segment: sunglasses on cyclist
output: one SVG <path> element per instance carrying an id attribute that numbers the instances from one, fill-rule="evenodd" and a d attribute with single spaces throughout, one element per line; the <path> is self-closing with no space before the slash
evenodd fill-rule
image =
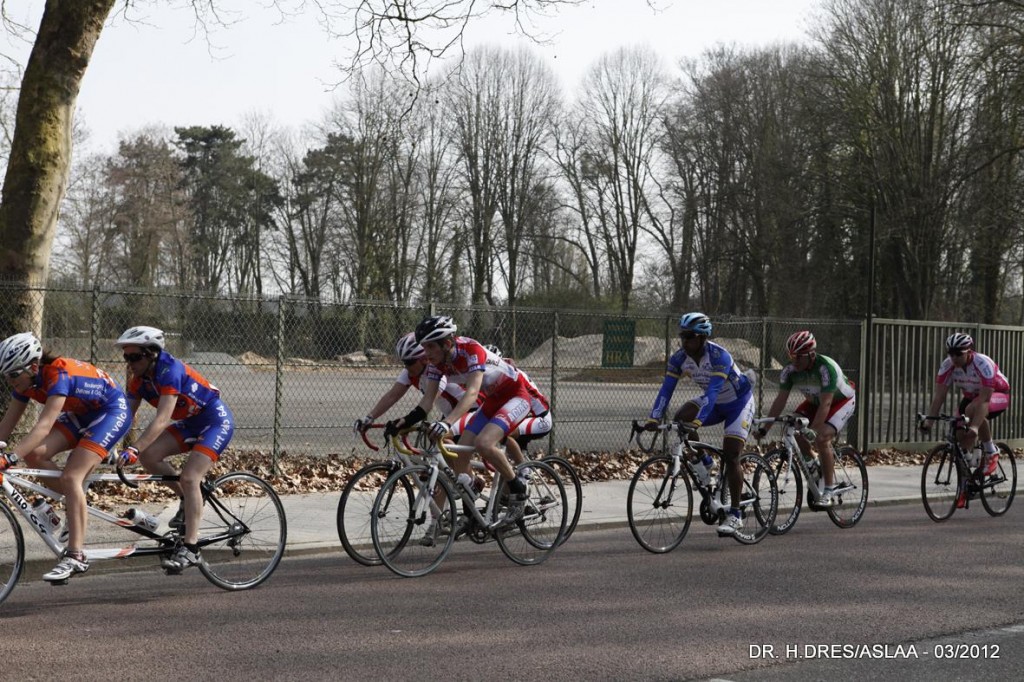
<path id="1" fill-rule="evenodd" d="M 126 362 L 133 363 L 148 357 L 148 355 L 140 352 L 134 353 L 127 353 L 123 354 L 123 357 Z"/>
<path id="2" fill-rule="evenodd" d="M 403 363 L 405 367 L 409 367 L 419 362 L 419 359 L 413 359 L 411 360 L 404 360 Z"/>
<path id="3" fill-rule="evenodd" d="M 11 380 L 17 379 L 20 375 L 28 371 L 27 367 L 15 370 L 6 373 L 6 377 Z"/>
<path id="4" fill-rule="evenodd" d="M 680 338 L 684 340 L 691 340 L 696 338 L 701 335 L 693 332 L 685 331 L 680 333 Z"/>
<path id="5" fill-rule="evenodd" d="M 948 355 L 952 357 L 959 357 L 965 355 L 967 351 L 961 350 L 949 350 Z"/>

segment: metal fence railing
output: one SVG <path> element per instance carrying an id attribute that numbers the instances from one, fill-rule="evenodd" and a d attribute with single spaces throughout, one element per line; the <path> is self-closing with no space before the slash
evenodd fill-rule
<path id="1" fill-rule="evenodd" d="M 253 298 L 188 294 L 52 287 L 29 290 L 36 304 L 43 307 L 43 342 L 54 352 L 91 361 L 123 381 L 126 371 L 113 342 L 125 328 L 142 323 L 159 327 L 169 334 L 168 348 L 218 385 L 238 422 L 233 446 L 272 452 L 365 453 L 350 428 L 391 386 L 402 368 L 392 355 L 395 340 L 428 314 L 442 313 L 454 316 L 463 334 L 497 345 L 539 384 L 551 399 L 555 428 L 549 440 L 533 444 L 533 448 L 615 451 L 626 447 L 630 419 L 646 417 L 663 377 L 666 356 L 677 348 L 677 315 L 616 315 L 588 312 L 440 305 L 404 306 L 364 302 L 337 304 L 286 297 Z M 914 413 L 927 407 L 936 371 L 944 355 L 943 338 L 954 329 L 973 332 L 980 350 L 997 359 L 1013 387 L 1024 386 L 1024 328 L 874 319 L 869 343 L 865 321 L 714 317 L 714 340 L 728 348 L 741 366 L 758 374 L 757 403 L 765 412 L 776 395 L 785 339 L 795 330 L 807 328 L 815 332 L 821 352 L 834 358 L 858 387 L 858 412 L 845 437 L 855 443 L 916 445 L 924 442 L 914 429 Z M 605 322 L 626 319 L 636 328 L 631 367 L 601 366 Z M 1000 439 L 1014 441 L 1024 435 L 1024 410 L 1013 402 L 995 428 Z M 398 416 L 409 410 L 418 399 L 411 390 L 389 413 Z M 696 393 L 685 381 L 677 387 L 674 406 Z M 0 284 L 0 316 L 9 317 L 8 296 Z M 142 409 L 139 421 L 148 421 L 151 410 Z"/>

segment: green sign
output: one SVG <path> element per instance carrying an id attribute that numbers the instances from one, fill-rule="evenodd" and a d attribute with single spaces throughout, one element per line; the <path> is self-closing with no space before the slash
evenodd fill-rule
<path id="1" fill-rule="evenodd" d="M 602 362 L 602 367 L 610 368 L 621 367 L 632 367 L 634 363 L 635 337 L 635 320 L 604 320 L 603 327 Z"/>

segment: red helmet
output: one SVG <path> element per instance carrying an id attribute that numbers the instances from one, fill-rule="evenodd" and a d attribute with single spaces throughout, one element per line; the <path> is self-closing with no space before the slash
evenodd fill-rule
<path id="1" fill-rule="evenodd" d="M 801 355 L 807 355 L 816 352 L 816 340 L 811 332 L 805 330 L 799 331 L 793 334 L 787 339 L 786 348 L 788 355 L 792 358 Z"/>

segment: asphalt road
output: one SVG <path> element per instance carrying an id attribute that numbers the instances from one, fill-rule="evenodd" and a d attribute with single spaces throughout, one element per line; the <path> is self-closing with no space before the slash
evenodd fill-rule
<path id="1" fill-rule="evenodd" d="M 1017 679 L 1024 659 L 1024 550 L 1020 542 L 1024 519 L 1017 508 L 998 520 L 978 513 L 960 515 L 943 524 L 932 523 L 916 505 L 873 508 L 870 521 L 843 532 L 821 515 L 806 515 L 791 533 L 747 548 L 698 523 L 677 550 L 665 556 L 643 552 L 624 527 L 577 534 L 541 567 L 517 567 L 493 544 L 477 546 L 461 541 L 437 573 L 421 579 L 400 579 L 383 568 L 360 567 L 340 553 L 286 558 L 267 584 L 252 592 L 228 593 L 215 588 L 196 572 L 169 578 L 140 558 L 132 571 L 81 576 L 65 587 L 51 587 L 34 579 L 23 582 L 0 607 L 4 628 L 3 677 L 10 679 L 414 679 L 734 679 L 738 680 Z M 944 652 L 970 657 L 948 660 Z"/>

